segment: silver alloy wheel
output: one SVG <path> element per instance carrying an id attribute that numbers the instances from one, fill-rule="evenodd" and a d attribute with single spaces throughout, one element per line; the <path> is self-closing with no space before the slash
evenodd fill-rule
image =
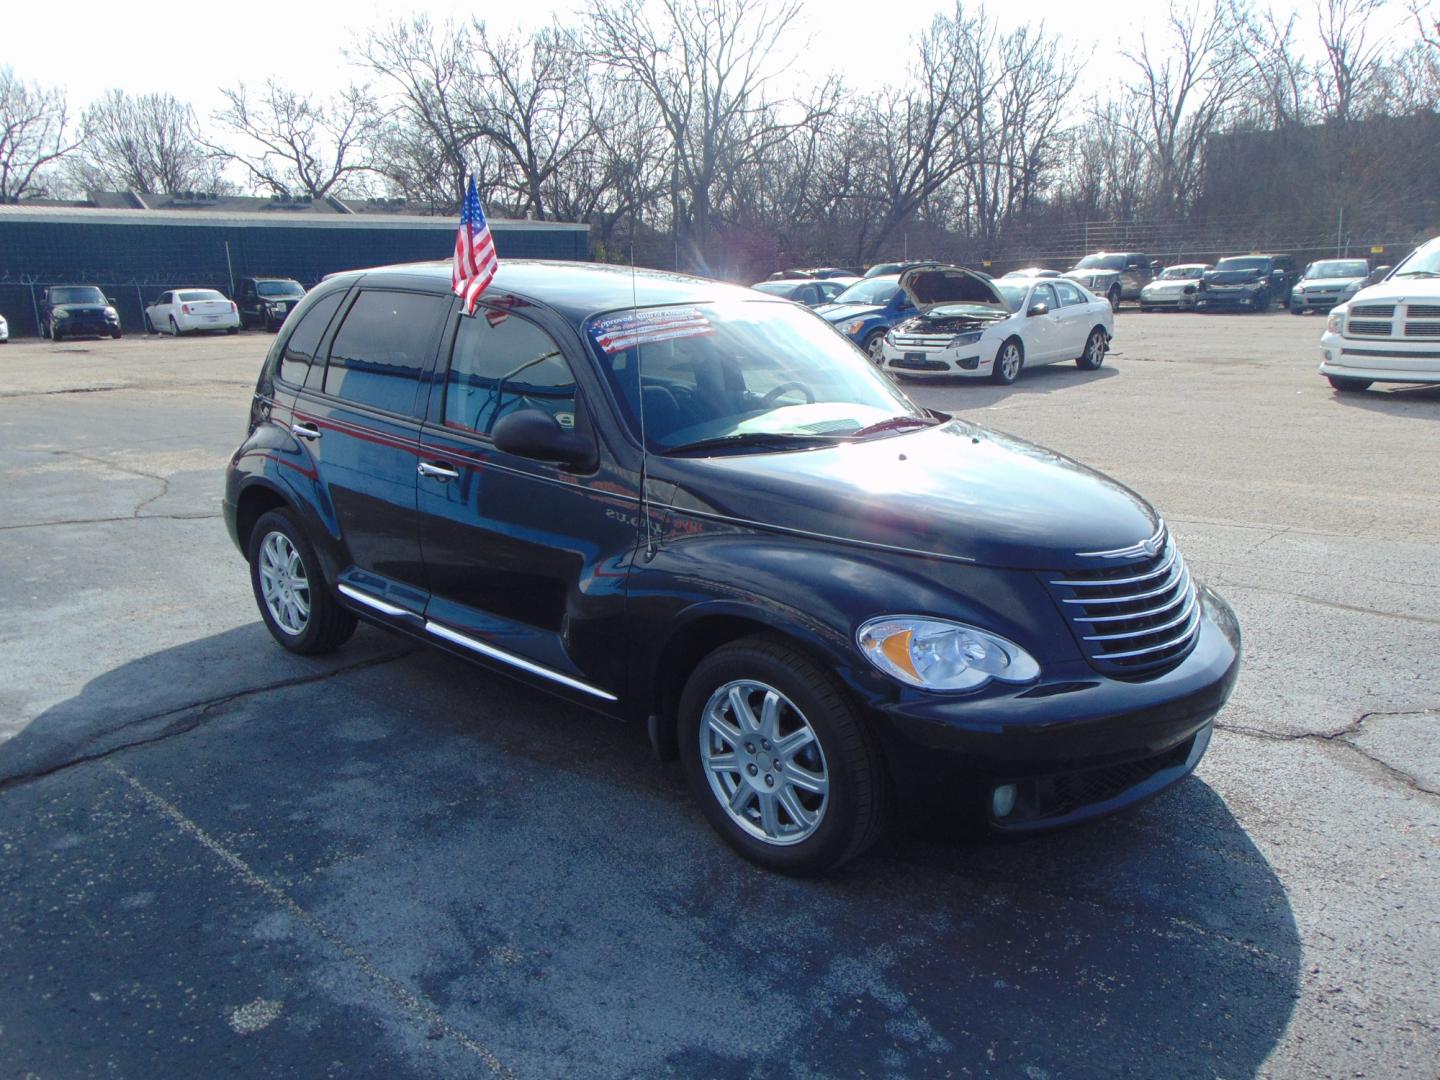
<path id="1" fill-rule="evenodd" d="M 1086 360 L 1092 367 L 1097 368 L 1101 366 L 1106 352 L 1106 340 L 1104 334 L 1099 331 L 1093 331 L 1086 347 Z"/>
<path id="2" fill-rule="evenodd" d="M 712 792 L 735 824 L 760 841 L 781 847 L 808 840 L 820 825 L 828 805 L 828 768 L 818 737 L 801 711 L 780 690 L 755 680 L 737 680 L 723 684 L 709 697 L 701 717 L 700 756 Z"/>
<path id="3" fill-rule="evenodd" d="M 171 335 L 177 337 L 181 334 L 176 320 L 172 314 L 169 319 Z"/>
<path id="4" fill-rule="evenodd" d="M 260 549 L 258 570 L 263 597 L 271 617 L 284 633 L 294 636 L 304 633 L 309 621 L 311 608 L 310 586 L 303 561 L 289 537 L 279 531 L 272 531 L 265 536 Z"/>
<path id="5" fill-rule="evenodd" d="M 1018 375 L 1021 363 L 1021 354 L 1018 346 L 1012 341 L 1005 344 L 1002 349 L 1000 359 L 1000 364 L 1003 376 L 1007 382 L 1013 381 Z"/>
<path id="6" fill-rule="evenodd" d="M 871 337 L 865 349 L 872 360 L 879 365 L 883 360 L 884 335 L 877 333 Z"/>

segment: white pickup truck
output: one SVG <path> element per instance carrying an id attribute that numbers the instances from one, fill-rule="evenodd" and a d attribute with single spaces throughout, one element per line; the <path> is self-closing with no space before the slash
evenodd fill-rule
<path id="1" fill-rule="evenodd" d="M 1440 236 L 1420 246 L 1383 281 L 1358 291 L 1351 299 L 1331 311 L 1321 342 L 1321 361 L 1319 370 L 1338 392 L 1362 392 L 1376 382 L 1394 382 L 1440 384 Z"/>

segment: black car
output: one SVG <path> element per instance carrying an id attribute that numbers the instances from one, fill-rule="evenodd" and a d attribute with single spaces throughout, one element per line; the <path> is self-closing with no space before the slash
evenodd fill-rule
<path id="1" fill-rule="evenodd" d="M 1240 634 L 1229 606 L 1193 579 L 1163 522 L 1138 494 L 1054 452 L 915 405 L 824 321 L 802 307 L 747 290 L 672 274 L 594 265 L 507 261 L 471 316 L 451 293 L 449 263 L 342 273 L 316 287 L 282 328 L 258 379 L 247 436 L 227 468 L 225 522 L 247 560 L 261 617 L 282 646 L 305 655 L 337 649 L 363 617 L 618 718 L 644 723 L 660 756 L 678 757 L 708 819 L 747 858 L 788 873 L 822 872 L 856 855 L 878 836 L 892 810 L 975 819 L 1005 833 L 1071 823 L 1136 803 L 1193 770 L 1240 668 Z"/>
<path id="2" fill-rule="evenodd" d="M 1265 312 L 1276 302 L 1287 303 L 1296 280 L 1296 266 L 1293 257 L 1285 255 L 1248 255 L 1220 259 L 1212 270 L 1205 272 L 1200 281 L 1194 307 L 1201 311 L 1232 309 Z"/>
<path id="3" fill-rule="evenodd" d="M 41 291 L 39 299 L 41 335 L 57 342 L 67 338 L 94 336 L 122 337 L 122 325 L 113 302 L 97 286 L 81 285 L 77 286 L 52 286 Z"/>
<path id="4" fill-rule="evenodd" d="M 240 314 L 242 327 L 276 331 L 283 324 L 289 313 L 307 293 L 299 282 L 288 278 L 245 277 L 238 279 L 236 286 L 236 303 Z"/>

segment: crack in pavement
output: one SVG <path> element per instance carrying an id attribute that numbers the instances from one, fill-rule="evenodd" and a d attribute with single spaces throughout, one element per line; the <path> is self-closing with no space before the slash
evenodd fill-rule
<path id="1" fill-rule="evenodd" d="M 388 974 L 337 930 L 290 896 L 285 889 L 264 877 L 235 852 L 217 840 L 176 806 L 115 763 L 107 761 L 105 768 L 129 785 L 149 807 L 211 853 L 241 880 L 279 905 L 335 949 L 404 1012 L 427 1025 L 427 1034 L 438 1032 L 453 1039 L 457 1044 L 473 1055 L 497 1076 L 511 1078 L 515 1075 L 493 1052 L 472 1036 L 448 1022 L 437 1006 L 415 993 L 402 981 Z"/>
<path id="2" fill-rule="evenodd" d="M 0 778 L 0 795 L 13 788 L 49 777 L 78 766 L 100 761 L 118 754 L 156 744 L 188 733 L 201 726 L 207 718 L 225 706 L 237 700 L 270 692 L 323 681 L 337 676 L 384 665 L 411 656 L 418 650 L 409 649 L 369 658 L 319 673 L 302 676 L 254 687 L 245 688 L 212 698 L 188 703 L 129 720 L 111 728 L 94 738 L 112 737 L 131 728 L 172 717 L 185 717 L 154 734 L 89 753 L 76 754 L 52 765 Z"/>
<path id="3" fill-rule="evenodd" d="M 1350 612 L 1419 623 L 1425 625 L 1440 625 L 1440 618 L 1382 610 L 1328 600 L 1306 594 L 1245 583 L 1233 580 L 1216 581 L 1227 589 L 1237 589 L 1254 591 L 1291 598 L 1319 606 Z"/>
<path id="4" fill-rule="evenodd" d="M 0 392 L 0 399 L 4 399 L 73 394 L 83 394 L 98 393 L 135 388 L 139 384 L 131 383 L 122 384 L 25 391 L 12 391 Z"/>
<path id="5" fill-rule="evenodd" d="M 80 519 L 68 519 L 0 526 L 0 532 L 61 526 L 171 520 L 178 521 L 207 520 L 219 518 L 223 514 L 213 513 L 171 514 L 152 514 Z"/>
<path id="6" fill-rule="evenodd" d="M 1440 798 L 1440 790 L 1431 788 L 1420 782 L 1418 777 L 1394 766 L 1351 740 L 1352 736 L 1359 734 L 1367 721 L 1373 718 L 1392 716 L 1434 715 L 1437 711 L 1428 707 L 1402 710 L 1367 711 L 1344 727 L 1330 732 L 1306 732 L 1291 734 L 1273 732 L 1253 727 L 1216 721 L 1215 729 L 1262 740 L 1287 743 L 1309 741 L 1346 747 L 1403 785 L 1421 794 Z"/>

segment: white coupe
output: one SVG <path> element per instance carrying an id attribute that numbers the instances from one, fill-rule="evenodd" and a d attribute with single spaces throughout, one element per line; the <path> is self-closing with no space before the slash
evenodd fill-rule
<path id="1" fill-rule="evenodd" d="M 164 293 L 145 309 L 145 328 L 148 333 L 168 332 L 173 335 L 203 330 L 222 330 L 234 334 L 240 327 L 240 317 L 237 305 L 213 289 L 189 288 L 173 290 Z"/>
<path id="2" fill-rule="evenodd" d="M 988 378 L 999 384 L 1011 384 L 1023 368 L 1073 359 L 1082 370 L 1099 369 L 1115 332 L 1111 305 L 1070 280 L 1045 278 L 1008 278 L 997 280 L 955 266 L 908 270 L 899 283 L 921 313 L 893 327 L 885 336 L 880 363 L 884 371 L 906 377 Z"/>

